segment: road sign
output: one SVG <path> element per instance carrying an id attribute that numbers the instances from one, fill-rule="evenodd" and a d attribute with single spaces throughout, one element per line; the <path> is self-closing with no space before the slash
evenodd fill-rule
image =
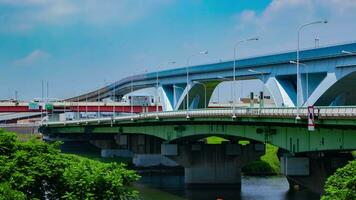
<path id="1" fill-rule="evenodd" d="M 308 106 L 308 131 L 314 131 L 315 129 L 315 119 L 314 106 Z"/>
<path id="2" fill-rule="evenodd" d="M 34 102 L 29 102 L 28 107 L 29 110 L 38 110 L 40 106 L 39 105 L 38 103 Z"/>

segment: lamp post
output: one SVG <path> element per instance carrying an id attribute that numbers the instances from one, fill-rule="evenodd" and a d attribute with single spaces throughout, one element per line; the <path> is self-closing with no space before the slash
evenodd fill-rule
<path id="1" fill-rule="evenodd" d="M 264 88 L 265 78 L 265 73 L 263 72 L 252 69 L 248 69 L 248 71 L 252 73 L 256 73 L 260 74 L 262 78 L 262 83 L 263 81 L 262 86 L 262 93 L 260 101 L 261 101 L 260 104 L 260 108 L 262 108 L 264 104 L 264 90 L 265 86 Z"/>
<path id="2" fill-rule="evenodd" d="M 132 115 L 133 117 L 133 95 L 132 97 L 133 89 L 133 77 L 131 77 L 131 95 L 130 102 L 131 116 L 131 120 L 133 120 Z"/>
<path id="3" fill-rule="evenodd" d="M 202 51 L 196 54 L 192 54 L 192 55 L 188 57 L 187 62 L 186 73 L 187 77 L 186 75 L 187 95 L 186 107 L 187 105 L 186 112 L 186 118 L 189 119 L 189 92 L 190 88 L 189 79 L 189 74 L 190 62 L 191 58 L 192 58 L 197 55 L 204 54 L 204 55 L 208 54 L 208 51 Z"/>
<path id="4" fill-rule="evenodd" d="M 99 119 L 101 115 L 100 108 L 100 88 L 98 91 L 98 102 L 97 100 L 98 106 L 98 117 Z"/>
<path id="5" fill-rule="evenodd" d="M 221 76 L 217 76 L 217 78 L 229 81 L 233 81 L 233 79 L 231 79 Z M 232 118 L 236 118 L 236 116 L 234 111 L 235 107 L 234 109 L 234 105 L 233 102 L 231 106 L 233 107 L 232 116 Z M 231 98 L 233 98 L 233 86 L 231 83 L 231 89 L 230 94 L 231 92 Z"/>
<path id="6" fill-rule="evenodd" d="M 156 74 L 156 119 L 160 119 L 158 117 L 158 111 L 159 111 L 158 107 L 159 91 L 158 93 L 159 85 L 159 71 L 157 71 Z M 177 63 L 174 61 L 170 61 L 170 62 L 159 65 L 158 70 L 163 66 L 166 65 L 173 64 Z M 162 104 L 161 105 L 162 107 Z"/>
<path id="7" fill-rule="evenodd" d="M 297 65 L 296 63 L 297 67 L 297 111 L 296 120 L 299 120 L 300 118 L 300 84 L 301 84 L 300 81 L 299 65 L 300 59 L 300 34 L 303 28 L 316 24 L 327 23 L 327 20 L 322 20 L 324 21 L 316 21 L 308 23 L 302 25 L 298 28 L 297 39 Z"/>
<path id="8" fill-rule="evenodd" d="M 341 53 L 344 54 L 352 55 L 356 55 L 356 53 L 344 50 L 342 50 Z"/>
<path id="9" fill-rule="evenodd" d="M 117 82 L 114 83 L 113 96 L 113 104 L 114 102 L 113 109 L 113 119 L 115 122 L 116 112 L 116 92 Z"/>
<path id="10" fill-rule="evenodd" d="M 235 43 L 234 48 L 234 53 L 233 70 L 233 81 L 232 83 L 235 87 L 236 85 L 236 54 L 237 46 L 242 43 L 250 41 L 256 41 L 260 39 L 256 37 L 253 38 L 251 38 L 239 41 Z M 233 113 L 232 117 L 235 118 L 236 118 L 235 109 L 236 105 L 235 104 L 236 95 L 235 94 L 235 90 L 233 90 Z M 242 86 L 241 87 L 242 89 Z"/>
<path id="11" fill-rule="evenodd" d="M 176 88 L 181 89 L 182 93 L 184 92 L 184 88 L 174 85 L 173 86 L 175 91 Z M 175 95 L 174 98 L 175 106 L 177 104 L 176 100 L 177 102 Z M 183 104 L 183 111 L 184 109 L 185 102 L 183 102 L 182 106 Z"/>
<path id="12" fill-rule="evenodd" d="M 86 93 L 86 118 L 88 121 L 88 93 Z"/>
<path id="13" fill-rule="evenodd" d="M 306 98 L 307 98 L 306 101 L 307 106 L 309 106 L 308 104 L 310 103 L 308 102 L 309 96 L 309 84 L 308 65 L 304 63 L 300 63 L 299 61 L 299 65 L 301 65 L 305 66 L 307 70 L 306 73 L 306 95 L 307 93 Z M 296 64 L 298 63 L 294 61 L 290 61 L 291 64 Z"/>
<path id="14" fill-rule="evenodd" d="M 203 86 L 204 87 L 205 101 L 204 100 L 205 104 L 205 110 L 207 107 L 207 88 L 205 84 L 201 82 L 197 81 L 194 81 L 192 82 Z"/>
<path id="15" fill-rule="evenodd" d="M 77 102 L 77 119 L 78 121 L 80 117 L 79 108 L 79 97 L 78 95 Z"/>

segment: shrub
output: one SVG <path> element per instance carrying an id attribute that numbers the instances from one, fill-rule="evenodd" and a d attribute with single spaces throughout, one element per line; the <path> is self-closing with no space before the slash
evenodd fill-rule
<path id="1" fill-rule="evenodd" d="M 59 143 L 46 143 L 34 139 L 26 142 L 19 142 L 16 138 L 16 134 L 0 131 L 0 198 L 9 199 L 34 199 L 32 198 L 42 199 L 134 199 L 138 197 L 138 193 L 132 189 L 131 184 L 139 178 L 134 171 L 125 169 L 125 165 L 114 163 L 103 163 L 72 155 L 62 154 L 59 149 Z"/>
<path id="2" fill-rule="evenodd" d="M 352 160 L 354 161 L 350 161 L 347 165 L 343 167 L 338 169 L 333 175 L 328 178 L 325 184 L 324 189 L 324 193 L 322 197 L 322 200 L 347 200 L 356 199 L 356 160 Z"/>

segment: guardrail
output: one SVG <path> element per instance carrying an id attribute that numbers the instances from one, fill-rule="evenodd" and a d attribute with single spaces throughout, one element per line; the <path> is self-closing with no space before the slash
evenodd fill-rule
<path id="1" fill-rule="evenodd" d="M 43 122 L 42 125 L 71 124 L 79 123 L 102 122 L 124 121 L 145 119 L 176 118 L 212 117 L 230 117 L 234 116 L 239 117 L 260 117 L 283 118 L 293 118 L 296 116 L 297 110 L 296 108 L 287 108 L 283 107 L 279 108 L 275 107 L 276 108 L 237 108 L 234 110 L 229 108 L 225 109 L 215 109 L 193 110 L 185 111 L 187 110 L 177 111 L 155 112 L 147 113 L 143 113 L 124 116 L 112 117 L 108 117 L 89 119 L 85 119 L 65 121 L 47 122 Z M 356 107 L 350 106 L 344 106 L 342 107 L 315 107 L 314 110 L 315 116 L 320 119 L 323 118 L 356 118 Z M 307 108 L 300 108 L 300 118 L 307 118 L 308 112 Z"/>

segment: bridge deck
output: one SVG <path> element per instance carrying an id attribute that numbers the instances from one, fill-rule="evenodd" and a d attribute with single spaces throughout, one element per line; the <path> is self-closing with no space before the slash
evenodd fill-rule
<path id="1" fill-rule="evenodd" d="M 255 108 L 236 108 L 235 110 L 231 109 L 216 109 L 180 111 L 159 112 L 147 113 L 133 114 L 135 115 L 119 116 L 114 118 L 110 117 L 91 119 L 85 119 L 69 121 L 64 121 L 46 122 L 45 125 L 48 126 L 65 125 L 86 123 L 102 123 L 116 121 L 117 123 L 130 121 L 129 122 L 140 120 L 159 119 L 161 120 L 173 118 L 176 119 L 182 119 L 186 120 L 188 114 L 191 119 L 198 118 L 231 118 L 235 114 L 237 119 L 242 118 L 255 118 L 275 120 L 279 120 L 286 121 L 281 119 L 287 119 L 287 121 L 294 121 L 297 112 L 296 108 L 261 108 L 263 109 Z M 318 120 L 328 119 L 349 120 L 356 121 L 356 107 L 315 107 L 314 111 L 315 115 Z M 300 116 L 302 119 L 303 123 L 307 117 L 308 113 L 307 108 L 300 108 Z"/>

